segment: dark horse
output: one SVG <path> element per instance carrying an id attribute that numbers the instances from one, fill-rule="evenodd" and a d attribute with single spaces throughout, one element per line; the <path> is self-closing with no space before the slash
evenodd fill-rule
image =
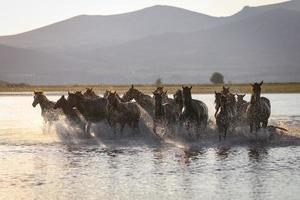
<path id="1" fill-rule="evenodd" d="M 94 99 L 96 99 L 100 97 L 97 95 L 96 94 L 93 90 L 93 88 L 86 88 L 86 90 L 83 95 L 87 98 Z"/>
<path id="2" fill-rule="evenodd" d="M 179 115 L 180 117 L 183 107 L 183 97 L 182 90 L 178 89 L 173 96 L 174 100 L 174 108 L 176 115 L 176 119 L 179 120 Z"/>
<path id="3" fill-rule="evenodd" d="M 156 133 L 156 130 L 157 124 L 164 124 L 168 126 L 172 126 L 176 121 L 176 115 L 175 111 L 173 107 L 174 106 L 169 103 L 163 103 L 164 98 L 164 94 L 166 94 L 166 92 L 156 90 L 153 93 L 155 101 L 155 111 L 153 128 L 153 132 Z"/>
<path id="4" fill-rule="evenodd" d="M 261 97 L 261 87 L 263 83 L 263 80 L 261 83 L 257 83 L 251 84 L 252 88 L 252 94 L 250 104 L 247 109 L 247 117 L 250 127 L 250 132 L 252 132 L 254 127 L 255 132 L 261 128 L 261 124 L 262 122 L 262 127 L 265 128 L 268 126 L 268 120 L 270 116 L 271 112 L 271 105 L 269 99 L 265 98 L 266 97 Z"/>
<path id="5" fill-rule="evenodd" d="M 126 124 L 135 130 L 135 129 L 139 129 L 139 122 L 141 114 L 139 108 L 137 104 L 133 102 L 127 102 L 125 103 L 121 102 L 116 92 L 112 93 L 110 91 L 107 97 L 108 103 L 108 118 L 111 125 L 114 129 L 114 133 L 116 130 L 116 124 L 120 123 L 120 133 L 122 133 L 124 128 Z"/>
<path id="6" fill-rule="evenodd" d="M 249 103 L 242 98 L 244 98 L 246 94 L 242 95 L 236 94 L 237 98 L 237 117 L 238 122 L 245 122 L 247 117 L 246 110 L 247 112 L 247 108 L 249 104 Z"/>
<path id="7" fill-rule="evenodd" d="M 86 132 L 89 133 L 90 129 L 91 123 L 94 123 L 102 121 L 102 120 L 107 119 L 107 99 L 103 98 L 91 99 L 84 97 L 84 96 L 81 92 L 77 92 L 73 93 L 68 92 L 68 99 L 67 99 L 69 104 L 72 108 L 76 107 L 86 120 L 87 121 Z"/>
<path id="8" fill-rule="evenodd" d="M 218 112 L 215 114 L 216 120 L 216 124 L 218 128 L 219 136 L 219 140 L 221 140 L 222 134 L 223 132 L 224 141 L 226 138 L 227 132 L 229 128 L 232 121 L 232 117 L 230 109 L 229 109 L 227 101 L 228 101 L 227 97 L 225 95 L 221 94 L 221 96 L 217 99 L 215 99 L 219 101 L 218 103 L 220 106 L 220 112 Z"/>
<path id="9" fill-rule="evenodd" d="M 203 130 L 206 128 L 208 121 L 208 109 L 206 105 L 201 101 L 192 99 L 191 92 L 192 86 L 190 87 L 183 87 L 182 85 L 183 93 L 183 107 L 182 112 L 180 116 L 180 121 L 182 122 L 186 122 L 195 124 L 197 129 L 197 135 L 199 135 L 199 128 Z"/>
<path id="10" fill-rule="evenodd" d="M 124 94 L 122 98 L 125 102 L 131 101 L 133 98 L 150 116 L 154 117 L 154 99 L 149 95 L 147 95 L 134 88 L 133 84 L 130 89 L 125 93 Z"/>
<path id="11" fill-rule="evenodd" d="M 44 92 L 38 92 L 34 91 L 34 100 L 32 104 L 33 107 L 36 107 L 37 104 L 40 104 L 41 112 L 41 114 L 44 120 L 44 123 L 50 125 L 55 121 L 59 120 L 59 115 L 63 114 L 62 113 L 61 110 L 55 110 L 54 108 L 55 102 L 53 102 L 47 99 L 47 97 L 42 93 Z"/>
<path id="12" fill-rule="evenodd" d="M 78 112 L 70 106 L 67 100 L 66 100 L 64 95 L 63 94 L 59 100 L 58 100 L 54 106 L 54 109 L 58 109 L 58 108 L 62 109 L 63 112 L 71 126 L 77 125 L 81 130 L 85 131 L 85 126 L 86 126 L 85 122 L 81 119 Z"/>

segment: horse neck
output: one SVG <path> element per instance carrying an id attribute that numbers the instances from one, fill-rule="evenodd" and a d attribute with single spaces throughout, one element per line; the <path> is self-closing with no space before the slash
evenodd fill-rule
<path id="1" fill-rule="evenodd" d="M 135 99 L 137 102 L 138 103 L 141 105 L 145 105 L 151 103 L 152 101 L 152 97 L 143 93 L 139 91 L 138 90 L 137 96 L 136 94 Z"/>
<path id="2" fill-rule="evenodd" d="M 121 102 L 119 98 L 118 100 L 118 96 L 112 105 L 113 108 L 118 109 L 120 108 L 121 104 Z"/>
<path id="3" fill-rule="evenodd" d="M 79 97 L 75 106 L 81 114 L 85 113 L 85 106 L 84 105 L 87 100 L 81 97 Z"/>
<path id="4" fill-rule="evenodd" d="M 39 102 L 40 106 L 42 110 L 50 108 L 52 103 L 50 100 L 48 100 L 46 96 L 43 96 L 41 100 Z"/>
<path id="5" fill-rule="evenodd" d="M 183 103 L 184 107 L 186 107 L 188 109 L 192 109 L 192 100 L 191 96 L 186 97 L 188 98 L 184 98 Z"/>

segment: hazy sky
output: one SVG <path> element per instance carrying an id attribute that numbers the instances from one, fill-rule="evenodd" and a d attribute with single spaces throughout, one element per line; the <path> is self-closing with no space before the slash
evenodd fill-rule
<path id="1" fill-rule="evenodd" d="M 18 33 L 26 31 L 81 14 L 100 14 L 104 15 L 120 13 L 131 11 L 158 4 L 165 5 L 171 5 L 188 9 L 214 16 L 225 16 L 233 14 L 241 9 L 246 5 L 255 6 L 280 2 L 285 0 L 0 0 L 0 35 L 5 35 Z"/>

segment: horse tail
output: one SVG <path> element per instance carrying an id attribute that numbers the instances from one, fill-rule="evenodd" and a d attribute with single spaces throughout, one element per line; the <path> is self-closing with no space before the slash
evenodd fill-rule
<path id="1" fill-rule="evenodd" d="M 289 131 L 285 128 L 277 126 L 270 125 L 266 127 L 269 128 L 273 128 L 281 130 L 288 132 Z"/>

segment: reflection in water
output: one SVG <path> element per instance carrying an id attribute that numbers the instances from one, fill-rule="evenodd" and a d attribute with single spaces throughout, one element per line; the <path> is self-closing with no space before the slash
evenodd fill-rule
<path id="1" fill-rule="evenodd" d="M 42 134 L 40 111 L 31 107 L 32 97 L 12 97 L 8 96 L 0 98 L 0 194 L 3 199 L 140 199 L 242 199 L 297 199 L 300 195 L 299 187 L 300 183 L 300 147 L 271 142 L 266 144 L 246 142 L 241 144 L 239 138 L 232 137 L 225 142 L 218 143 L 213 140 L 211 143 L 206 143 L 204 138 L 192 144 L 188 143 L 161 144 L 149 139 L 137 142 L 130 138 L 126 141 L 121 138 L 118 142 L 111 139 L 98 138 L 97 142 L 85 142 L 75 139 L 68 143 L 68 135 L 63 135 L 67 138 L 58 138 L 53 134 Z M 280 113 L 280 118 L 292 120 L 291 126 L 296 128 L 290 130 L 299 130 L 298 118 L 289 116 L 299 116 L 300 102 L 288 100 L 300 97 L 297 93 L 294 97 L 275 95 L 268 95 L 272 102 L 272 120 L 277 120 Z M 202 95 L 196 97 L 207 103 L 210 111 L 213 111 L 213 95 Z M 294 143 L 284 143 L 286 144 L 297 144 L 295 138 L 288 139 Z M 58 96 L 52 96 L 51 100 L 56 100 Z M 105 128 L 100 130 L 105 133 Z"/>
<path id="2" fill-rule="evenodd" d="M 230 149 L 232 149 L 228 146 L 221 146 L 216 149 L 216 153 L 217 157 L 221 160 L 223 160 L 227 158 L 230 152 Z"/>
<path id="3" fill-rule="evenodd" d="M 248 154 L 249 158 L 253 160 L 260 161 L 266 157 L 268 153 L 266 146 L 263 145 L 258 143 L 259 144 L 257 144 L 250 146 L 249 151 L 248 149 Z"/>

